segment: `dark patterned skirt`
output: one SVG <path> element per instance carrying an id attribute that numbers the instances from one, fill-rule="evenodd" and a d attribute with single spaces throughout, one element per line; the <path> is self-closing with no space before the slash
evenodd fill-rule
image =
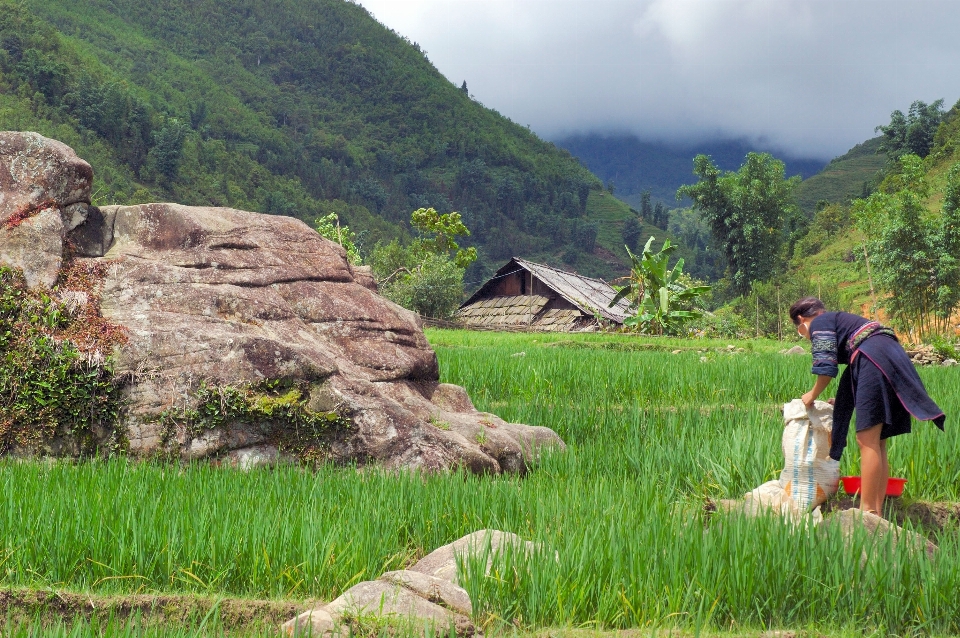
<path id="1" fill-rule="evenodd" d="M 912 362 L 897 340 L 884 334 L 878 334 L 865 339 L 852 363 L 847 366 L 840 378 L 836 397 L 830 457 L 838 461 L 845 447 L 851 417 L 856 413 L 856 430 L 861 431 L 882 423 L 881 439 L 911 432 L 911 417 L 921 421 L 931 421 L 942 431 L 946 415 L 929 396 Z"/>
<path id="2" fill-rule="evenodd" d="M 857 356 L 851 366 L 851 379 L 855 401 L 856 431 L 860 432 L 882 423 L 881 440 L 911 432 L 911 416 L 897 395 L 890 382 L 874 362 L 865 356 Z"/>

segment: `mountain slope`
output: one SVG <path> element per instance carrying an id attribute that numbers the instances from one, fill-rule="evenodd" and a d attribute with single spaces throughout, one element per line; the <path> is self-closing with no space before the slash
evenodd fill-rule
<path id="1" fill-rule="evenodd" d="M 361 6 L 341 0 L 238 0 L 227 4 L 213 0 L 85 0 L 68 4 L 57 0 L 0 1 L 0 128 L 36 130 L 72 145 L 96 167 L 96 203 L 130 203 L 164 199 L 190 204 L 222 205 L 299 217 L 307 221 L 334 210 L 359 233 L 367 251 L 377 241 L 405 235 L 411 210 L 421 207 L 461 211 L 482 258 L 467 278 L 477 278 L 513 254 L 552 263 L 562 258 L 584 273 L 608 277 L 622 273 L 625 255 L 617 228 L 631 215 L 628 207 L 600 193 L 601 182 L 570 155 L 473 100 L 434 68 L 417 46 L 375 21 Z"/>
<path id="2" fill-rule="evenodd" d="M 875 187 L 879 180 L 882 170 L 887 166 L 888 160 L 886 154 L 878 154 L 878 149 L 884 138 L 876 137 L 857 145 L 846 153 L 834 159 L 818 173 L 804 180 L 795 192 L 799 204 L 806 213 L 812 214 L 816 207 L 817 202 L 846 203 Z"/>
<path id="3" fill-rule="evenodd" d="M 694 157 L 701 153 L 710 155 L 717 166 L 724 170 L 736 170 L 741 166 L 748 152 L 765 149 L 741 140 L 719 141 L 685 145 L 672 145 L 656 142 L 647 142 L 630 135 L 605 136 L 596 134 L 572 136 L 554 141 L 557 145 L 569 151 L 605 182 L 613 182 L 618 197 L 638 208 L 641 192 L 649 190 L 654 201 L 660 200 L 670 207 L 675 206 L 675 192 L 681 185 L 696 182 L 692 170 Z M 784 157 L 779 153 L 771 153 L 785 161 L 788 175 L 799 174 L 806 178 L 820 171 L 824 163 L 818 160 Z"/>

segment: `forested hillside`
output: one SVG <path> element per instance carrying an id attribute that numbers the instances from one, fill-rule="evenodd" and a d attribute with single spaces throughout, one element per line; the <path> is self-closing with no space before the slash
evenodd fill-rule
<path id="1" fill-rule="evenodd" d="M 833 203 L 818 207 L 806 236 L 797 243 L 792 266 L 796 277 L 813 279 L 824 290 L 839 291 L 846 307 L 868 314 L 879 314 L 915 339 L 940 333 L 950 338 L 960 333 L 960 207 L 960 101 L 948 111 L 939 110 L 935 119 L 924 124 L 924 135 L 892 135 L 887 132 L 902 122 L 912 125 L 914 106 L 906 119 L 898 110 L 892 114 L 891 124 L 883 127 L 885 136 L 864 142 L 833 162 L 821 174 L 842 188 L 828 189 L 829 183 L 816 185 L 821 191 L 819 198 Z M 850 200 L 858 182 L 869 176 L 862 198 Z M 917 149 L 909 147 L 908 143 L 922 137 L 927 141 Z M 928 110 L 939 109 L 939 102 L 932 105 L 916 103 Z M 899 136 L 909 142 L 898 147 Z"/>
<path id="2" fill-rule="evenodd" d="M 361 6 L 340 0 L 242 0 L 226 3 L 209 0 L 89 0 L 67 3 L 57 0 L 0 0 L 0 128 L 38 131 L 74 146 L 96 168 L 95 203 L 129 203 L 161 200 L 229 206 L 302 218 L 308 222 L 333 210 L 360 235 L 362 247 L 369 250 L 376 241 L 406 235 L 411 211 L 421 207 L 460 211 L 481 257 L 466 278 L 473 281 L 512 255 L 563 263 L 586 274 L 618 276 L 625 256 L 618 228 L 633 214 L 601 189 L 601 182 L 570 155 L 470 98 L 467 91 L 441 76 L 417 45 L 379 24 Z"/>

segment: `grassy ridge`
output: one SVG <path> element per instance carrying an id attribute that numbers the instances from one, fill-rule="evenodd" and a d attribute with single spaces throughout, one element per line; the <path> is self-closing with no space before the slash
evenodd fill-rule
<path id="1" fill-rule="evenodd" d="M 493 577 L 482 577 L 474 564 L 462 566 L 481 623 L 496 617 L 528 627 L 555 626 L 725 628 L 795 627 L 840 628 L 856 625 L 897 631 L 960 632 L 960 549 L 955 531 L 937 539 L 942 548 L 935 564 L 904 551 L 890 558 L 863 537 L 847 548 L 839 536 L 771 520 L 728 519 L 705 527 L 700 511 L 704 497 L 735 497 L 773 477 L 782 465 L 780 405 L 809 388 L 809 358 L 779 356 L 777 342 L 752 342 L 744 352 L 719 352 L 726 343 L 639 341 L 623 336 L 505 335 L 431 331 L 445 380 L 466 385 L 478 407 L 514 421 L 551 426 L 570 444 L 566 453 L 546 455 L 528 478 L 394 475 L 326 468 L 315 474 L 288 467 L 243 473 L 206 466 L 169 467 L 121 462 L 69 464 L 0 463 L 0 488 L 5 496 L 0 516 L 0 578 L 3 585 L 61 587 L 99 592 L 193 592 L 279 598 L 332 598 L 352 584 L 407 565 L 427 551 L 477 529 L 493 526 L 541 542 L 545 553 L 528 562 L 511 555 L 498 562 Z M 908 477 L 907 498 L 960 500 L 960 480 L 954 460 L 959 434 L 919 424 L 915 433 L 892 442 L 892 473 Z M 960 369 L 925 369 L 923 378 L 948 415 L 960 412 Z M 856 473 L 855 444 L 844 457 L 843 473 Z M 862 547 L 871 557 L 861 565 Z"/>
<path id="2" fill-rule="evenodd" d="M 803 211 L 812 216 L 818 202 L 822 200 L 832 203 L 849 203 L 852 199 L 862 196 L 865 186 L 872 189 L 876 186 L 880 173 L 888 164 L 887 155 L 876 153 L 883 138 L 878 136 L 857 145 L 846 153 L 834 159 L 817 174 L 804 180 L 795 192 L 798 203 Z"/>

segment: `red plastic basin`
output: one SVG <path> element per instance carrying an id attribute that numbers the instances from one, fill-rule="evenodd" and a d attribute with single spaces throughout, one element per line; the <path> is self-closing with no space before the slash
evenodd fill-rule
<path id="1" fill-rule="evenodd" d="M 907 480 L 902 478 L 889 477 L 886 490 L 886 496 L 897 497 L 902 495 Z M 844 476 L 839 478 L 846 493 L 853 495 L 859 493 L 861 486 L 861 477 L 857 476 Z"/>

